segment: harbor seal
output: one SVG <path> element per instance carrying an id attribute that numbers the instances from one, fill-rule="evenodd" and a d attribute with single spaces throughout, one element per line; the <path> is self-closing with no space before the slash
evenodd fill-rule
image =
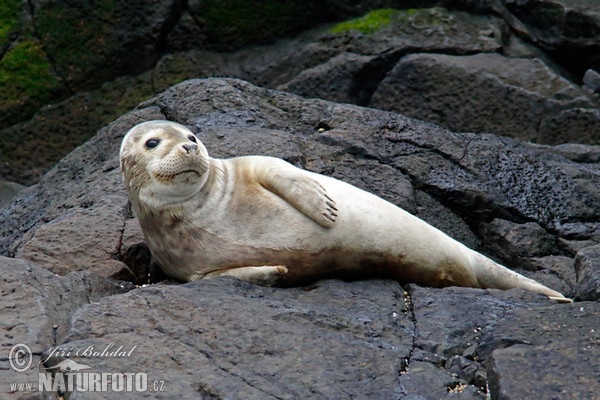
<path id="1" fill-rule="evenodd" d="M 133 127 L 124 137 L 120 151 L 120 161 L 125 187 L 151 253 L 167 275 L 182 281 L 189 281 L 226 275 L 265 285 L 295 286 L 323 277 L 357 278 L 383 277 L 435 287 L 456 286 L 505 289 L 522 288 L 543 294 L 557 301 L 569 302 L 562 294 L 506 268 L 455 240 L 418 218 L 387 201 L 339 180 L 300 169 L 278 158 L 255 156 L 220 159 L 211 158 L 205 147 L 188 128 L 168 121 L 148 121 Z"/>

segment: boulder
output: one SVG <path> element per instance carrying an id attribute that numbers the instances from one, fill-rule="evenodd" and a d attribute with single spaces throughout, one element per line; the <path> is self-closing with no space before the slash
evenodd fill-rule
<path id="1" fill-rule="evenodd" d="M 483 234 L 485 245 L 501 259 L 505 261 L 522 259 L 528 257 L 541 257 L 550 255 L 556 252 L 556 237 L 548 233 L 540 226 L 533 222 L 518 224 L 499 219 L 495 219 L 485 226 Z"/>
<path id="2" fill-rule="evenodd" d="M 534 393 L 542 398 L 595 398 L 598 389 L 596 385 L 600 377 L 599 360 L 600 351 L 595 343 L 598 337 L 597 324 L 591 321 L 600 317 L 599 302 L 581 302 L 563 308 L 554 306 L 512 310 L 496 323 L 485 329 L 480 347 L 480 356 L 487 357 L 485 362 L 490 392 L 494 394 L 493 398 L 528 398 Z"/>
<path id="3" fill-rule="evenodd" d="M 585 72 L 583 78 L 584 88 L 588 90 L 593 93 L 600 94 L 600 74 L 594 70 L 590 69 Z"/>
<path id="4" fill-rule="evenodd" d="M 600 69 L 600 4 L 592 0 L 511 0 L 506 2 L 506 8 L 527 30 L 529 38 L 547 51 L 564 66 L 572 71 L 576 76 L 581 77 L 588 68 Z"/>
<path id="5" fill-rule="evenodd" d="M 379 85 L 369 105 L 373 107 L 396 111 L 418 118 L 430 121 L 455 131 L 478 132 L 489 132 L 544 144 L 559 144 L 570 135 L 574 135 L 566 141 L 596 144 L 599 139 L 596 132 L 600 131 L 600 116 L 596 102 L 589 98 L 586 92 L 554 72 L 538 59 L 515 59 L 496 54 L 480 54 L 469 56 L 457 56 L 437 54 L 414 54 L 402 58 Z"/>
<path id="6" fill-rule="evenodd" d="M 97 301 L 104 297 L 126 292 L 134 287 L 131 283 L 109 279 L 90 272 L 73 272 L 63 276 L 56 275 L 32 263 L 19 259 L 0 257 L 0 270 L 3 278 L 0 284 L 0 290 L 3 300 L 0 307 L 0 326 L 2 354 L 0 361 L 0 374 L 3 397 L 11 399 L 23 398 L 22 394 L 11 388 L 10 384 L 20 384 L 32 383 L 37 391 L 38 385 L 38 367 L 44 351 L 61 342 L 66 333 L 71 330 L 71 315 L 85 304 Z M 23 345 L 27 346 L 29 353 L 25 353 L 25 357 L 16 361 L 15 365 L 26 370 L 21 372 L 14 370 L 9 362 L 14 362 L 15 358 L 10 358 L 9 354 L 12 348 L 21 349 Z"/>
<path id="7" fill-rule="evenodd" d="M 0 181 L 0 209 L 6 205 L 11 202 L 14 197 L 22 190 L 26 187 L 23 186 L 14 182 L 6 181 Z"/>
<path id="8" fill-rule="evenodd" d="M 285 3 L 269 0 L 262 0 L 252 4 L 242 1 L 180 1 L 162 0 L 121 2 L 110 0 L 101 4 L 55 0 L 35 0 L 25 3 L 15 0 L 7 0 L 0 14 L 0 85 L 0 128 L 26 121 L 41 107 L 47 104 L 54 104 L 75 94 L 96 90 L 104 83 L 129 76 L 137 75 L 151 69 L 163 55 L 183 51 L 209 49 L 218 51 L 237 50 L 243 47 L 271 43 L 282 37 L 291 36 L 322 23 L 353 17 L 374 8 L 390 6 L 393 2 L 389 0 L 369 1 L 290 1 Z M 96 125 L 96 129 L 108 122 L 102 121 Z M 116 94 L 111 98 L 117 102 L 120 96 Z"/>
<path id="9" fill-rule="evenodd" d="M 487 2 L 467 0 L 425 1 L 418 4 L 422 9 L 371 9 L 375 7 L 397 6 L 397 2 L 382 1 L 313 3 L 309 8 L 304 1 L 281 5 L 265 0 L 268 7 L 249 7 L 243 2 L 228 3 L 189 1 L 113 4 L 92 13 L 87 5 L 80 10 L 70 2 L 33 1 L 20 20 L 12 18 L 5 24 L 12 33 L 1 47 L 8 49 L 0 61 L 0 82 L 6 90 L 0 91 L 0 131 L 0 177 L 30 186 L 66 154 L 92 136 L 100 128 L 144 100 L 188 78 L 235 77 L 266 87 L 290 91 L 306 96 L 398 111 L 454 130 L 493 133 L 531 142 L 554 144 L 577 143 L 598 144 L 599 101 L 593 81 L 592 45 L 586 45 L 571 56 L 567 55 L 572 46 L 563 47 L 564 52 L 549 52 L 511 11 L 524 4 L 550 14 L 557 0 L 538 2 Z M 562 0 L 565 9 L 575 8 L 582 20 L 596 21 L 595 7 L 583 8 Z M 322 23 L 367 13 L 363 16 L 337 24 L 324 24 L 287 39 L 273 39 Z M 251 41 L 256 45 L 225 53 L 214 49 L 235 49 Z M 30 37 L 34 26 L 46 35 Z M 60 23 L 71 29 L 55 29 Z M 13 1 L 17 16 L 20 6 Z"/>
<path id="10" fill-rule="evenodd" d="M 551 147 L 530 145 L 491 135 L 456 133 L 396 113 L 300 97 L 231 79 L 186 80 L 151 99 L 99 131 L 95 137 L 62 160 L 38 184 L 24 190 L 10 205 L 0 211 L 0 252 L 18 259 L 0 259 L 6 277 L 3 346 L 7 350 L 19 342 L 32 345 L 35 368 L 19 374 L 6 365 L 4 382 L 37 382 L 36 372 L 58 371 L 65 361 L 89 366 L 92 373 L 147 374 L 147 395 L 175 398 L 195 396 L 206 398 L 297 398 L 301 397 L 434 399 L 449 395 L 463 399 L 535 396 L 589 397 L 599 391 L 597 340 L 598 301 L 557 305 L 541 295 L 520 290 L 501 291 L 466 288 L 433 289 L 387 280 L 343 282 L 333 279 L 298 288 L 266 288 L 226 278 L 183 284 L 163 279 L 154 266 L 122 186 L 118 163 L 119 144 L 127 131 L 142 120 L 167 119 L 184 124 L 197 134 L 214 158 L 255 154 L 277 156 L 303 168 L 344 180 L 402 206 L 456 238 L 495 257 L 513 255 L 532 260 L 534 279 L 557 288 L 595 287 L 596 276 L 583 270 L 594 263 L 594 252 L 581 250 L 576 258 L 563 244 L 551 249 L 546 243 L 599 243 L 598 164 L 570 160 Z M 495 232 L 505 243 L 498 249 L 482 248 L 483 232 Z M 116 393 L 74 391 L 70 398 L 110 398 Z M 27 398 L 15 388 L 9 398 Z M 520 260 L 511 259 L 508 266 L 520 265 Z M 526 244 L 517 238 L 533 236 Z M 140 393 L 119 393 L 132 398 Z"/>

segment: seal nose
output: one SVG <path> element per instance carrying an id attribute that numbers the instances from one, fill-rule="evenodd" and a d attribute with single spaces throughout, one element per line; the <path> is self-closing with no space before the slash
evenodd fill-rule
<path id="1" fill-rule="evenodd" d="M 186 150 L 187 155 L 188 154 L 193 150 L 196 150 L 198 146 L 194 143 L 186 143 L 181 146 Z"/>

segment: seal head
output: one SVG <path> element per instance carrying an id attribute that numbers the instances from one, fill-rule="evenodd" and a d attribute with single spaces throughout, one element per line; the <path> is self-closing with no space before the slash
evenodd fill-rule
<path id="1" fill-rule="evenodd" d="M 122 143 L 121 150 L 120 167 L 123 174 L 127 192 L 139 200 L 140 206 L 155 210 L 163 209 L 184 202 L 194 196 L 203 186 L 208 176 L 209 158 L 207 150 L 194 134 L 180 125 L 164 121 L 149 121 L 138 125 L 129 131 Z"/>

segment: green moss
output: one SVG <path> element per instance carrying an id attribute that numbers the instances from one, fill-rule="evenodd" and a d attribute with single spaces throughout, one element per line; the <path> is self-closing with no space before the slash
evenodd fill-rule
<path id="1" fill-rule="evenodd" d="M 111 21 L 111 11 L 118 7 L 115 0 L 104 0 L 94 2 L 94 9 L 88 4 L 82 5 L 80 9 L 64 5 L 60 2 L 46 4 L 38 13 L 35 22 L 36 29 L 48 53 L 52 55 L 55 67 L 60 74 L 69 82 L 76 81 L 83 75 L 89 74 L 97 66 L 99 61 L 105 56 L 106 46 L 106 21 Z M 85 14 L 93 12 L 97 14 L 95 18 L 90 18 Z"/>
<path id="2" fill-rule="evenodd" d="M 17 31 L 19 24 L 18 15 L 20 10 L 21 4 L 21 0 L 2 0 L 0 3 L 0 47 L 4 46 L 4 44 L 8 42 L 8 37 L 11 33 Z"/>
<path id="3" fill-rule="evenodd" d="M 50 64 L 44 52 L 39 44 L 31 39 L 25 39 L 13 46 L 4 56 L 0 62 L 0 89 L 5 105 L 12 103 L 16 105 L 24 100 L 42 103 L 49 99 L 53 90 L 57 87 L 58 82 L 52 71 Z"/>
<path id="4" fill-rule="evenodd" d="M 393 18 L 398 16 L 402 13 L 409 13 L 412 11 L 402 11 L 395 9 L 378 9 L 370 12 L 362 17 L 340 23 L 334 26 L 330 30 L 331 33 L 339 34 L 354 30 L 366 34 L 372 33 L 388 25 L 392 22 Z"/>
<path id="5" fill-rule="evenodd" d="M 298 15 L 302 15 L 302 7 L 306 7 L 304 3 L 299 1 L 262 0 L 258 2 L 250 2 L 246 0 L 205 0 L 199 10 L 199 14 L 205 21 L 206 31 L 212 42 L 227 47 L 224 49 L 232 49 L 253 43 L 263 43 L 278 38 L 282 35 L 288 34 L 297 29 L 300 22 Z"/>

